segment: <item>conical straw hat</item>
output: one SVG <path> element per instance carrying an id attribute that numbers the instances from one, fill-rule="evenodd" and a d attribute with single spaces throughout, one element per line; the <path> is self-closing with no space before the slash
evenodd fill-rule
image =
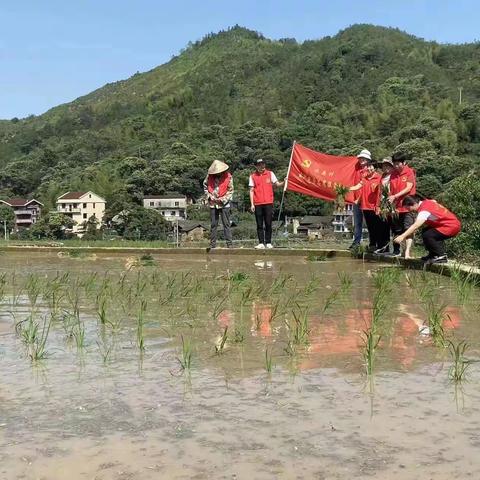
<path id="1" fill-rule="evenodd" d="M 229 166 L 223 162 L 218 160 L 214 160 L 208 170 L 208 174 L 213 175 L 222 173 L 228 170 Z"/>

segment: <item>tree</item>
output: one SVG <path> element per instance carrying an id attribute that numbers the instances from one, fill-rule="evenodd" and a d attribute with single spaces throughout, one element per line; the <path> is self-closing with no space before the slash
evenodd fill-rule
<path id="1" fill-rule="evenodd" d="M 35 239 L 49 238 L 52 239 L 64 239 L 70 236 L 66 231 L 73 227 L 74 221 L 68 216 L 58 213 L 52 212 L 41 217 L 30 229 L 30 238 Z"/>
<path id="2" fill-rule="evenodd" d="M 6 205 L 2 204 L 0 204 L 0 227 L 3 229 L 5 225 L 6 227 L 7 232 L 11 232 L 14 229 L 15 225 L 15 216 L 14 212 L 12 208 Z"/>
<path id="3" fill-rule="evenodd" d="M 113 222 L 114 226 L 118 233 L 126 239 L 133 240 L 166 240 L 168 232 L 172 230 L 172 225 L 167 221 L 163 217 L 158 211 L 141 207 L 133 207 L 126 211 L 120 213 Z"/>

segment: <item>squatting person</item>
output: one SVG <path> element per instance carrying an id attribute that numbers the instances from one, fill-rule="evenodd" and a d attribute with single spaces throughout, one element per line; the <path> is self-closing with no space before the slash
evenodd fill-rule
<path id="1" fill-rule="evenodd" d="M 220 217 L 221 218 L 223 226 L 225 240 L 228 248 L 233 248 L 232 240 L 230 210 L 230 204 L 234 190 L 232 174 L 228 172 L 229 166 L 223 162 L 215 160 L 208 169 L 208 173 L 203 183 L 205 193 L 210 209 L 211 224 L 210 241 L 210 248 L 216 248 L 217 242 L 217 229 Z"/>
<path id="2" fill-rule="evenodd" d="M 415 222 L 405 232 L 394 239 L 395 243 L 399 244 L 414 233 L 416 230 L 425 225 L 422 235 L 424 246 L 429 253 L 421 259 L 426 263 L 447 263 L 447 256 L 445 252 L 445 240 L 454 237 L 460 232 L 461 224 L 458 218 L 444 206 L 434 200 L 422 200 L 416 196 L 406 196 L 403 201 L 404 207 L 410 212 L 417 212 L 417 216 Z"/>
<path id="3" fill-rule="evenodd" d="M 255 215 L 257 228 L 258 244 L 255 249 L 273 248 L 272 241 L 272 231 L 273 209 L 274 194 L 273 187 L 280 187 L 284 185 L 284 181 L 279 181 L 273 172 L 266 169 L 265 163 L 263 159 L 258 159 L 255 163 L 255 172 L 250 175 L 249 182 L 251 210 Z"/>

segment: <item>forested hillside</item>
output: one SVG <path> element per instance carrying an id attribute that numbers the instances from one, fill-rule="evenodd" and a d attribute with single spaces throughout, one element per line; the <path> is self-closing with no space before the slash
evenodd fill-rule
<path id="1" fill-rule="evenodd" d="M 365 25 L 356 25 L 325 39 L 298 43 L 293 39 L 272 41 L 255 32 L 239 27 L 206 36 L 160 67 L 99 89 L 69 104 L 59 106 L 40 116 L 0 122 L 0 194 L 4 196 L 33 194 L 51 206 L 59 192 L 89 188 L 106 197 L 112 214 L 126 203 L 139 201 L 142 195 L 176 190 L 197 198 L 207 166 L 215 157 L 232 164 L 240 200 L 253 159 L 262 156 L 279 175 L 285 174 L 291 144 L 294 139 L 312 148 L 327 152 L 351 154 L 368 147 L 377 159 L 400 149 L 412 154 L 421 192 L 428 196 L 436 196 L 449 189 L 452 179 L 475 171 L 480 162 L 480 44 L 444 45 L 424 41 L 397 30 Z M 285 204 L 289 214 L 321 211 L 321 202 L 289 194 Z"/>

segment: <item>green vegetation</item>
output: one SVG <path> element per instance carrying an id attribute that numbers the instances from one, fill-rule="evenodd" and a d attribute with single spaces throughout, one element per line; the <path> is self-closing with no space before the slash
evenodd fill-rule
<path id="1" fill-rule="evenodd" d="M 169 62 L 148 72 L 105 86 L 69 104 L 59 106 L 40 116 L 0 122 L 0 197 L 35 195 L 51 210 L 57 196 L 67 190 L 93 190 L 107 199 L 107 222 L 121 212 L 129 212 L 119 234 L 132 239 L 163 238 L 165 225 L 157 219 L 143 217 L 138 209 L 143 195 L 175 190 L 195 198 L 202 194 L 202 181 L 211 159 L 222 158 L 230 164 L 235 175 L 236 199 L 240 208 L 248 206 L 247 178 L 253 159 L 263 157 L 280 178 L 286 173 L 290 147 L 294 139 L 314 149 L 335 154 L 355 154 L 363 147 L 370 149 L 376 159 L 399 149 L 412 156 L 411 164 L 417 170 L 420 193 L 440 199 L 463 219 L 465 231 L 450 245 L 456 254 L 474 256 L 480 245 L 480 188 L 478 183 L 480 142 L 480 82 L 478 72 L 479 44 L 443 45 L 421 40 L 398 30 L 366 25 L 355 25 L 332 37 L 300 43 L 290 39 L 272 41 L 255 32 L 237 26 L 192 44 Z M 333 205 L 288 192 L 284 209 L 287 215 L 322 214 L 330 212 Z M 48 217 L 37 228 L 36 238 L 51 237 L 56 227 Z"/>
<path id="2" fill-rule="evenodd" d="M 449 370 L 449 377 L 453 382 L 458 383 L 464 381 L 469 367 L 475 361 L 465 358 L 465 353 L 469 348 L 469 344 L 464 340 L 455 343 L 451 340 L 447 340 L 447 343 L 450 355 L 452 359 L 452 364 Z"/>

